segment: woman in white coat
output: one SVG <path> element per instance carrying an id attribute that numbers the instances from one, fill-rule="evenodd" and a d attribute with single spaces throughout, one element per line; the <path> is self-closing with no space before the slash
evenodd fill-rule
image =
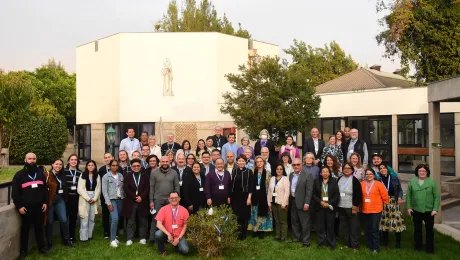
<path id="1" fill-rule="evenodd" d="M 286 175 L 285 167 L 281 163 L 276 166 L 276 176 L 271 177 L 267 194 L 267 200 L 270 211 L 272 210 L 275 221 L 276 235 L 276 239 L 280 241 L 285 241 L 287 234 L 288 225 L 287 221 L 288 213 L 288 207 L 290 191 L 290 186 L 289 179 Z"/>

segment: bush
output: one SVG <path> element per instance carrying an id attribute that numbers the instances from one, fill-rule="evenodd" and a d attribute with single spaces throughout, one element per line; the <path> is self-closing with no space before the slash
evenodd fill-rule
<path id="1" fill-rule="evenodd" d="M 12 140 L 12 145 L 10 155 L 10 164 L 23 164 L 25 155 L 30 152 L 36 153 L 37 159 L 37 164 L 50 164 L 57 158 L 61 158 L 68 142 L 67 135 L 66 119 L 56 111 L 54 107 L 45 104 L 41 104 L 38 106 L 34 107 L 34 113 L 29 116 L 27 120 L 19 124 L 18 129 Z"/>
<path id="2" fill-rule="evenodd" d="M 187 222 L 187 237 L 191 244 L 198 249 L 199 255 L 205 257 L 218 257 L 224 249 L 233 247 L 236 242 L 238 224 L 235 216 L 230 208 L 226 206 L 222 206 L 218 207 L 213 207 L 213 215 L 208 215 L 208 209 L 203 209 L 197 212 L 197 214 L 190 216 Z"/>

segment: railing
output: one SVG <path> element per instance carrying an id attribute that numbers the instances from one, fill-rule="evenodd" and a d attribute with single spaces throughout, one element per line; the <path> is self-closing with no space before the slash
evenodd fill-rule
<path id="1" fill-rule="evenodd" d="M 10 205 L 11 203 L 11 199 L 12 185 L 12 181 L 7 182 L 1 183 L 0 184 L 0 190 L 3 189 L 7 188 L 8 190 L 7 205 Z"/>

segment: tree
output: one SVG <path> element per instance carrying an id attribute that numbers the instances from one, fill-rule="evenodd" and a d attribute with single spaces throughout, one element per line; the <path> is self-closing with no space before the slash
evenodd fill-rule
<path id="1" fill-rule="evenodd" d="M 347 56 L 338 44 L 334 40 L 329 45 L 325 44 L 324 48 L 314 48 L 302 41 L 294 40 L 294 45 L 284 51 L 292 56 L 293 62 L 292 66 L 294 70 L 303 75 L 313 86 L 317 86 L 321 84 L 353 71 L 357 69 L 359 65 L 354 61 L 350 55 Z"/>
<path id="2" fill-rule="evenodd" d="M 28 76 L 26 72 L 10 72 L 6 74 L 0 71 L 0 148 L 3 148 L 3 140 L 7 141 L 8 143 L 7 147 L 10 148 L 12 143 L 13 136 L 17 133 L 18 128 L 18 123 L 24 121 L 28 116 L 30 112 L 30 105 L 33 99 L 34 92 L 32 85 L 32 78 Z"/>
<path id="3" fill-rule="evenodd" d="M 232 116 L 237 126 L 247 132 L 251 138 L 256 139 L 261 129 L 267 129 L 273 133 L 285 133 L 295 134 L 303 129 L 307 126 L 313 125 L 318 116 L 318 112 L 321 100 L 315 93 L 315 87 L 303 75 L 298 73 L 285 63 L 281 65 L 278 57 L 261 57 L 257 56 L 252 59 L 250 69 L 245 65 L 238 66 L 240 73 L 236 74 L 227 74 L 226 77 L 230 83 L 234 91 L 224 93 L 223 97 L 225 101 L 221 108 L 221 112 Z M 280 142 L 284 141 L 285 135 L 280 134 Z"/>
<path id="4" fill-rule="evenodd" d="M 155 31 L 176 32 L 220 32 L 226 34 L 233 35 L 245 38 L 250 38 L 251 36 L 248 31 L 242 28 L 240 22 L 237 30 L 234 28 L 231 23 L 225 15 L 221 18 L 218 17 L 217 12 L 212 4 L 206 0 L 202 0 L 198 6 L 195 0 L 186 0 L 185 5 L 181 9 L 177 5 L 176 1 L 172 0 L 169 4 L 168 8 L 162 19 L 155 25 Z"/>
<path id="5" fill-rule="evenodd" d="M 76 123 L 76 75 L 67 73 L 64 68 L 60 63 L 56 63 L 54 59 L 50 59 L 48 63 L 38 68 L 33 72 L 29 73 L 36 79 L 33 82 L 34 87 L 38 96 L 42 103 L 48 103 L 52 105 L 56 108 L 58 113 L 65 117 L 67 127 L 72 134 L 73 127 Z"/>
<path id="6" fill-rule="evenodd" d="M 389 57 L 400 56 L 404 74 L 409 71 L 409 65 L 413 64 L 416 70 L 415 77 L 418 83 L 431 82 L 446 78 L 460 75 L 460 0 L 378 0 L 377 5 L 377 10 L 388 12 L 380 21 L 385 30 L 379 33 L 376 37 L 377 42 L 385 47 L 385 57 Z"/>

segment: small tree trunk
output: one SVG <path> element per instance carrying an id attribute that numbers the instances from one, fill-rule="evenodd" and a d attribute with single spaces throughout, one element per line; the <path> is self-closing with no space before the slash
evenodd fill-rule
<path id="1" fill-rule="evenodd" d="M 15 132 L 15 131 L 14 127 L 13 130 L 12 128 L 10 132 L 9 130 L 9 137 L 8 150 L 11 151 L 12 139 Z"/>
<path id="2" fill-rule="evenodd" d="M 3 124 L 1 119 L 0 121 L 0 150 L 1 152 L 3 141 Z"/>

